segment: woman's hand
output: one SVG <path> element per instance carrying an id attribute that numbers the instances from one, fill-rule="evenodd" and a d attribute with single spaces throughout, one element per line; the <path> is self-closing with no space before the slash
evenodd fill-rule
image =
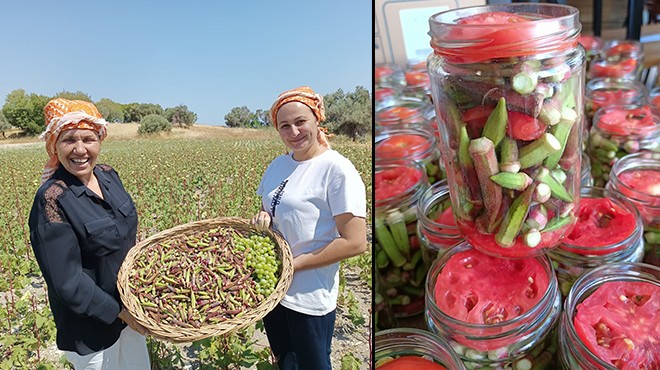
<path id="1" fill-rule="evenodd" d="M 148 333 L 148 331 L 145 327 L 138 323 L 136 319 L 124 308 L 122 308 L 120 313 L 118 316 L 119 320 L 120 319 L 130 327 L 137 332 L 144 336 Z"/>
<path id="2" fill-rule="evenodd" d="M 270 227 L 271 223 L 271 219 L 270 215 L 266 212 L 262 210 L 258 213 L 251 219 L 251 223 L 255 225 L 257 229 L 261 231 L 266 230 Z"/>

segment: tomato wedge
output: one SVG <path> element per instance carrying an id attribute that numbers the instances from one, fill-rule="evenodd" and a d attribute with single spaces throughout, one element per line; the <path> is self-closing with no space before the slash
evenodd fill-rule
<path id="1" fill-rule="evenodd" d="M 376 144 L 375 150 L 377 159 L 392 159 L 411 158 L 416 159 L 421 156 L 429 150 L 431 146 L 429 139 L 421 135 L 411 134 L 398 134 L 389 137 Z"/>
<path id="2" fill-rule="evenodd" d="M 530 141 L 535 140 L 541 136 L 547 129 L 547 125 L 535 118 L 526 114 L 514 111 L 508 111 L 508 120 L 507 131 L 510 137 L 517 140 Z"/>
<path id="3" fill-rule="evenodd" d="M 635 170 L 628 170 L 621 172 L 618 176 L 619 180 L 629 188 L 634 190 L 636 194 L 626 194 L 631 192 L 630 191 L 622 187 L 621 192 L 625 195 L 636 199 L 640 199 L 650 206 L 660 206 L 660 171 L 651 169 L 637 169 Z"/>
<path id="4" fill-rule="evenodd" d="M 391 76 L 394 72 L 391 68 L 383 66 L 379 66 L 381 67 L 376 67 L 374 71 L 375 79 L 375 83 L 378 84 L 385 78 Z"/>
<path id="5" fill-rule="evenodd" d="M 572 320 L 578 336 L 591 352 L 604 361 L 613 365 L 620 369 L 660 369 L 660 351 L 658 347 L 658 340 L 660 333 L 660 286 L 651 283 L 624 281 L 605 282 L 575 308 L 577 312 Z"/>
<path id="6" fill-rule="evenodd" d="M 649 107 L 646 106 L 641 108 L 623 109 L 609 108 L 605 108 L 605 111 L 600 114 L 596 120 L 596 125 L 599 129 L 608 134 L 625 136 L 630 135 L 643 135 L 658 129 Z"/>
<path id="7" fill-rule="evenodd" d="M 413 356 L 404 356 L 385 363 L 382 365 L 376 367 L 377 370 L 447 370 L 444 366 L 440 365 L 428 360 L 421 357 Z"/>
<path id="8" fill-rule="evenodd" d="M 579 209 L 576 214 L 578 220 L 573 230 L 565 239 L 560 248 L 578 254 L 601 255 L 615 252 L 623 248 L 623 244 L 618 248 L 603 250 L 595 250 L 590 248 L 612 245 L 622 242 L 632 234 L 636 227 L 636 222 L 634 214 L 621 206 L 607 198 L 585 198 L 583 197 L 580 202 Z M 571 246 L 577 246 L 581 248 L 571 248 Z"/>
<path id="9" fill-rule="evenodd" d="M 384 200 L 406 192 L 418 184 L 423 175 L 421 170 L 415 168 L 402 166 L 392 168 L 377 172 L 374 176 L 375 196 L 376 200 Z"/>
<path id="10" fill-rule="evenodd" d="M 379 125 L 388 125 L 404 123 L 413 123 L 417 121 L 423 121 L 423 118 L 419 110 L 419 109 L 402 106 L 393 106 L 381 110 L 377 114 L 376 118 Z"/>

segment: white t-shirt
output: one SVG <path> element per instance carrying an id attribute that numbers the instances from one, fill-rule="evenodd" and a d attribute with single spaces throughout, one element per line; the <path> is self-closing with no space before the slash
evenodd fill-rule
<path id="1" fill-rule="evenodd" d="M 364 184 L 357 170 L 349 160 L 334 150 L 329 150 L 309 160 L 299 162 L 294 160 L 291 153 L 275 158 L 267 168 L 256 193 L 262 197 L 263 208 L 271 215 L 273 227 L 281 233 L 290 245 L 294 257 L 323 247 L 339 236 L 334 217 L 344 213 L 349 213 L 359 217 L 366 217 L 366 193 Z M 281 302 L 283 306 L 301 313 L 317 316 L 325 315 L 336 308 L 339 282 L 339 262 L 323 267 L 295 272 L 290 288 Z"/>

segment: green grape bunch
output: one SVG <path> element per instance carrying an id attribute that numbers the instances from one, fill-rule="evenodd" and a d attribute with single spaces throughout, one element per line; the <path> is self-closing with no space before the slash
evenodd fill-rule
<path id="1" fill-rule="evenodd" d="M 276 246 L 275 242 L 270 238 L 266 236 L 254 234 L 247 237 L 235 234 L 233 238 L 233 245 L 236 251 L 242 251 L 245 255 L 245 266 L 253 270 L 252 277 L 256 283 L 255 290 L 257 294 L 267 297 L 273 292 L 278 282 L 281 263 L 277 257 Z"/>

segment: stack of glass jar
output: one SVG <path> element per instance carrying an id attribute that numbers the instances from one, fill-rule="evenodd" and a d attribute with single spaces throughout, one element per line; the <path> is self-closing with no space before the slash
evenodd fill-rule
<path id="1" fill-rule="evenodd" d="M 588 111 L 583 110 L 585 50 L 576 43 L 580 28 L 577 10 L 564 5 L 531 4 L 502 4 L 451 10 L 430 18 L 433 53 L 427 60 L 438 124 L 440 146 L 447 180 L 428 187 L 417 200 L 417 236 L 424 260 L 431 261 L 425 284 L 425 318 L 428 329 L 443 343 L 448 343 L 466 368 L 525 369 L 580 369 L 592 369 L 582 361 L 586 352 L 567 354 L 569 346 L 601 354 L 586 335 L 573 336 L 559 325 L 563 299 L 568 297 L 564 320 L 579 328 L 579 305 L 592 291 L 581 291 L 576 279 L 600 265 L 616 276 L 606 265 L 627 262 L 640 271 L 653 267 L 640 263 L 644 241 L 657 242 L 660 203 L 655 185 L 659 185 L 660 166 L 647 161 L 660 159 L 646 156 L 642 168 L 647 183 L 629 183 L 640 174 L 623 176 L 628 193 L 618 190 L 589 187 L 594 180 L 605 180 L 625 171 L 617 168 L 631 150 L 610 154 L 596 137 L 597 145 L 582 147 L 587 140 L 586 114 L 597 116 L 599 104 L 610 105 L 610 99 L 629 99 L 623 102 L 648 108 L 646 91 L 632 80 L 597 79 L 587 93 Z M 646 357 L 660 326 L 660 321 L 641 315 L 640 330 L 648 335 L 623 341 L 630 356 Z M 643 54 L 631 43 L 621 42 L 604 45 L 602 54 L 607 62 L 628 66 L 633 58 L 637 74 Z M 653 295 L 634 285 L 624 296 L 638 307 L 658 307 L 660 294 Z M 605 360 L 610 368 L 628 362 L 648 368 L 660 368 L 660 359 L 649 356 L 651 362 L 636 362 L 626 357 Z M 603 158 L 616 159 L 607 163 L 613 176 L 603 177 Z M 598 178 L 590 179 L 589 162 L 599 168 Z M 599 323 L 592 323 L 598 338 L 605 337 Z M 638 141 L 645 154 L 653 146 Z M 610 68 L 594 59 L 596 70 Z M 607 115 L 603 125 L 593 117 L 594 126 L 607 127 Z M 640 119 L 634 111 L 628 119 Z"/>

